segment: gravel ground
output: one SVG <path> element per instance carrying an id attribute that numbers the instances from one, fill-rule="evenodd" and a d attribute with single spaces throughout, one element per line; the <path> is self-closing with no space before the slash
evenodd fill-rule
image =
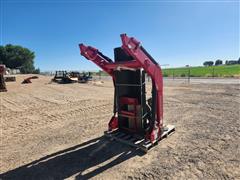
<path id="1" fill-rule="evenodd" d="M 116 142 L 111 142 L 102 136 L 112 115 L 113 97 L 113 88 L 110 81 L 98 82 L 87 84 L 70 84 L 62 85 L 49 83 L 51 78 L 42 76 L 31 84 L 21 85 L 21 80 L 26 76 L 17 76 L 17 82 L 7 82 L 8 93 L 0 93 L 1 123 L 1 144 L 0 148 L 1 158 L 0 165 L 1 179 L 87 179 L 91 178 L 96 179 L 240 179 L 240 153 L 239 149 L 240 135 L 240 116 L 239 112 L 240 106 L 240 84 L 213 84 L 201 83 L 189 85 L 185 82 L 181 83 L 165 83 L 164 92 L 164 119 L 167 124 L 175 124 L 176 132 L 153 148 L 146 155 L 138 150 Z"/>

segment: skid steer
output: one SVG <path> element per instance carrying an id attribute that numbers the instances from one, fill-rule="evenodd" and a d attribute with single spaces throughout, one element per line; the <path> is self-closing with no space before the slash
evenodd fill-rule
<path id="1" fill-rule="evenodd" d="M 114 61 L 100 52 L 99 50 L 93 47 L 80 44 L 79 45 L 81 55 L 93 62 L 106 72 L 112 77 L 114 88 L 114 100 L 113 115 L 108 125 L 108 130 L 104 132 L 106 136 L 118 141 L 138 148 L 146 152 L 155 145 L 162 139 L 173 133 L 176 128 L 172 125 L 163 125 L 163 82 L 161 68 L 151 55 L 145 50 L 138 40 L 132 37 L 129 37 L 125 34 L 121 34 L 122 46 L 114 49 Z M 146 101 L 146 91 L 145 76 L 150 75 L 152 82 L 152 97 Z"/>

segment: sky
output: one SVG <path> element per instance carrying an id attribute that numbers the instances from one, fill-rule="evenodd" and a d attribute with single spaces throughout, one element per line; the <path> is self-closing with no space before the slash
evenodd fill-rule
<path id="1" fill-rule="evenodd" d="M 103 1 L 51 0 L 0 0 L 0 21 L 1 27 L 0 35 L 1 45 L 11 44 L 24 46 L 35 52 L 35 66 L 41 69 L 41 71 L 64 70 L 99 70 L 97 66 L 80 55 L 78 44 L 81 43 L 95 47 L 103 53 L 113 59 L 113 48 L 121 46 L 120 34 L 125 33 L 138 39 L 146 50 L 151 54 L 160 65 L 170 65 L 167 67 L 179 67 L 187 65 L 194 66 L 200 66 L 204 61 L 209 60 L 215 61 L 217 59 L 227 60 L 239 58 L 239 1 L 137 1 L 107 0 Z"/>

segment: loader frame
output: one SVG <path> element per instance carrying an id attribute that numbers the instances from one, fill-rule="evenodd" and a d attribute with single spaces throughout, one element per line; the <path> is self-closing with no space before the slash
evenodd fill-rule
<path id="1" fill-rule="evenodd" d="M 138 40 L 132 37 L 128 37 L 125 33 L 120 35 L 122 42 L 121 49 L 127 54 L 134 59 L 130 61 L 118 62 L 114 62 L 109 58 L 103 54 L 97 49 L 93 47 L 84 45 L 85 44 L 79 44 L 81 55 L 90 60 L 110 75 L 112 78 L 115 89 L 114 102 L 114 114 L 111 119 L 108 126 L 108 131 L 105 132 L 105 135 L 112 138 L 128 144 L 134 146 L 139 147 L 145 151 L 151 147 L 164 137 L 165 137 L 175 131 L 175 126 L 163 126 L 163 79 L 161 69 L 157 62 L 154 59 L 143 47 Z M 121 70 L 133 70 L 142 69 L 151 77 L 152 83 L 152 99 L 151 104 L 152 108 L 151 117 L 151 123 L 150 127 L 143 137 L 133 133 L 130 134 L 119 131 L 118 124 L 118 118 L 116 98 L 116 78 L 113 72 Z M 126 101 L 131 101 L 131 99 L 127 99 Z"/>

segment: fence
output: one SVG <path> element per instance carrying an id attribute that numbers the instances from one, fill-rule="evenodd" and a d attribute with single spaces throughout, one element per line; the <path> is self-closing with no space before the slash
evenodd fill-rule
<path id="1" fill-rule="evenodd" d="M 165 79 L 184 79 L 189 82 L 190 82 L 191 79 L 196 78 L 209 78 L 236 77 L 240 78 L 240 65 L 224 65 L 220 66 L 216 66 L 200 67 L 190 67 L 174 68 L 162 69 L 163 77 L 165 77 Z M 110 80 L 111 78 L 105 72 L 101 71 L 97 72 L 96 72 L 92 75 L 94 75 L 96 80 Z M 146 81 L 150 81 L 149 77 L 147 75 L 146 80 Z"/>
<path id="2" fill-rule="evenodd" d="M 173 79 L 176 77 L 188 78 L 193 77 L 206 77 L 210 78 L 221 77 L 239 77 L 240 73 L 240 65 L 228 65 L 226 66 L 218 66 L 200 67 L 191 67 L 175 68 L 163 69 L 163 76 L 166 77 L 172 77 Z"/>

